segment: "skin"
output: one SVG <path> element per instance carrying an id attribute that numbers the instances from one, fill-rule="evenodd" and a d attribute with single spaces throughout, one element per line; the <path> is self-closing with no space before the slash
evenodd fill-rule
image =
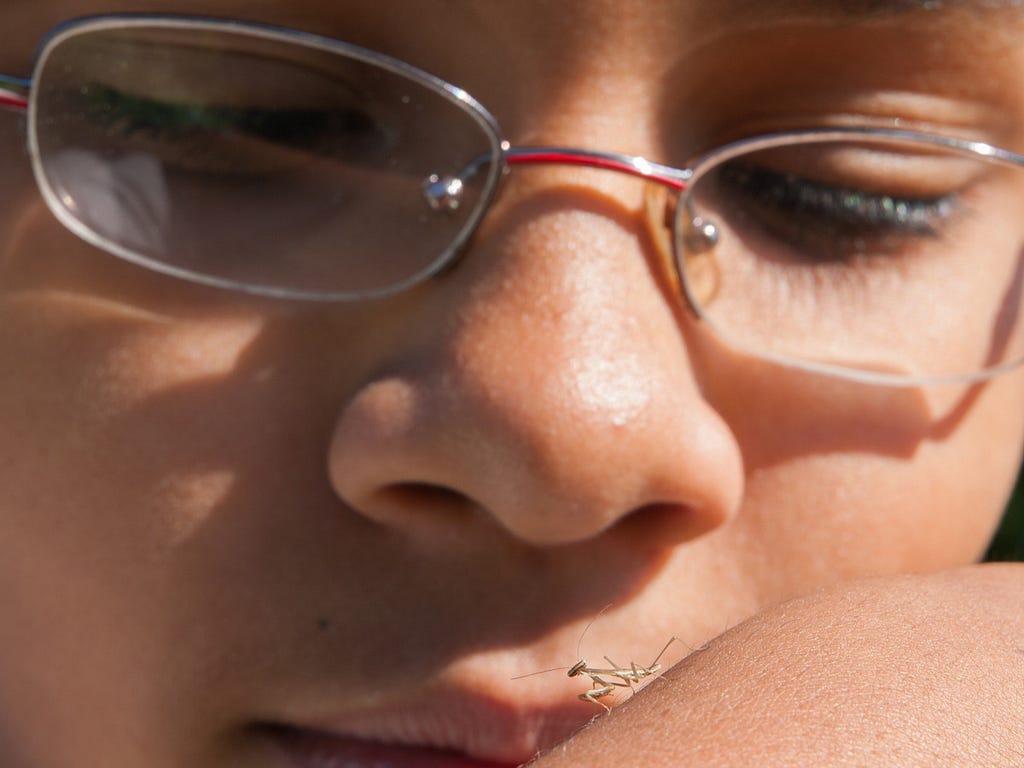
<path id="1" fill-rule="evenodd" d="M 283 759 L 256 723 L 344 727 L 345 734 L 389 742 L 425 742 L 512 764 L 564 740 L 597 709 L 574 699 L 582 685 L 556 673 L 510 678 L 574 662 L 578 653 L 647 663 L 670 636 L 679 637 L 663 664 L 717 637 L 657 684 L 538 763 L 615 765 L 733 764 L 766 748 L 764 763 L 862 764 L 873 748 L 905 765 L 939 754 L 958 764 L 1010 764 L 1021 689 L 1019 568 L 973 568 L 993 531 L 1019 465 L 1024 421 L 1024 372 L 951 394 L 866 387 L 788 372 L 731 352 L 706 334 L 675 292 L 644 221 L 641 185 L 615 175 L 553 166 L 517 170 L 461 263 L 442 278 L 382 302 L 317 306 L 246 298 L 152 274 L 89 247 L 54 223 L 34 187 L 15 118 L 0 114 L 4 170 L 0 188 L 0 604 L 0 763 L 30 766 L 277 766 Z M 394 25 L 391 6 L 353 9 L 341 2 L 130 4 L 131 11 L 205 12 L 310 29 L 392 53 L 468 89 L 497 115 L 513 144 L 558 144 L 626 151 L 676 163 L 725 140 L 769 128 L 895 115 L 915 125 L 1024 148 L 1024 64 L 1008 30 L 1019 10 L 823 20 L 812 10 L 775 16 L 697 3 L 564 2 L 555 15 L 542 4 L 416 4 L 410 24 Z M 42 1 L 5 3 L 0 72 L 28 73 L 33 43 L 55 19 L 130 6 Z M 971 751 L 962 735 L 937 728 L 949 691 L 990 752 Z M 947 672 L 971 648 L 978 674 Z M 428 704 L 443 714 L 421 729 Z M 479 710 L 491 726 L 470 727 Z"/>
<path id="2" fill-rule="evenodd" d="M 537 766 L 613 765 L 628 764 L 727 766 L 740 764 L 857 766 L 876 765 L 1018 765 L 1021 757 L 1019 733 L 1020 683 L 1024 669 L 1020 639 L 1020 578 L 1017 567 L 1000 566 L 852 583 L 787 603 L 761 613 L 686 659 L 635 699 L 551 751 Z"/>

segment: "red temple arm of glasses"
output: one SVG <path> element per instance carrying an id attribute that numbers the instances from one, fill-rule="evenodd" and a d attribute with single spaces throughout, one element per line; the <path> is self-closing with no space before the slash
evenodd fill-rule
<path id="1" fill-rule="evenodd" d="M 14 94 L 10 94 L 0 90 L 0 107 L 10 108 L 16 111 L 23 111 L 27 109 L 28 103 L 28 99 Z"/>
<path id="2" fill-rule="evenodd" d="M 29 99 L 30 82 L 23 79 L 0 75 L 0 107 L 21 111 L 25 111 L 28 107 Z"/>

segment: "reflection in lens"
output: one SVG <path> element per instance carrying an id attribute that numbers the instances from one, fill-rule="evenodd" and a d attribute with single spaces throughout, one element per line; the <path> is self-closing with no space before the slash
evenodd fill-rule
<path id="1" fill-rule="evenodd" d="M 50 162 L 51 173 L 58 178 L 75 180 L 73 194 L 68 191 L 63 200 L 64 205 L 79 218 L 96 223 L 95 227 L 128 247 L 141 252 L 162 252 L 167 247 L 161 238 L 168 224 L 170 204 L 161 165 L 150 156 L 142 153 L 127 154 L 112 161 L 106 160 L 94 153 L 78 149 L 65 149 L 55 153 Z"/>
<path id="2" fill-rule="evenodd" d="M 758 356 L 914 379 L 972 374 L 1024 357 L 1019 318 L 1021 251 L 1024 233 L 1019 212 L 1024 192 L 1024 170 L 934 144 L 861 138 L 855 141 L 819 141 L 736 154 L 728 151 L 700 166 L 678 209 L 682 233 L 696 216 L 715 225 L 720 239 L 711 250 L 688 248 L 686 237 L 679 237 L 680 267 L 690 299 L 702 315 L 732 346 Z"/>
<path id="3" fill-rule="evenodd" d="M 205 281 L 271 294 L 354 299 L 395 290 L 435 269 L 473 229 L 497 179 L 498 141 L 487 117 L 426 76 L 359 49 L 333 47 L 314 38 L 215 22 L 129 21 L 81 25 L 54 42 L 41 60 L 32 125 L 41 183 L 58 215 L 86 238 L 125 257 Z M 458 211 L 437 213 L 426 204 L 420 185 L 432 173 L 453 174 L 483 158 L 484 168 L 466 182 Z"/>

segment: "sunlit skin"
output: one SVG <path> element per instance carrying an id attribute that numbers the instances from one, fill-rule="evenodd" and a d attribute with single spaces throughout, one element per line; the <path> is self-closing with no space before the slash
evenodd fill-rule
<path id="1" fill-rule="evenodd" d="M 402 295 L 365 304 L 323 305 L 249 298 L 152 274 L 91 248 L 56 224 L 35 189 L 18 118 L 0 111 L 0 650 L 0 764 L 24 766 L 289 766 L 262 724 L 327 729 L 369 740 L 453 749 L 484 760 L 513 765 L 565 739 L 601 709 L 576 699 L 587 684 L 560 672 L 512 678 L 589 658 L 646 664 L 675 636 L 660 663 L 666 667 L 743 620 L 755 619 L 672 672 L 644 710 L 644 694 L 597 725 L 592 764 L 678 764 L 686 752 L 611 751 L 642 721 L 647 744 L 684 732 L 667 705 L 699 682 L 748 675 L 742 651 L 779 635 L 778 602 L 865 577 L 882 577 L 848 598 L 802 602 L 789 614 L 832 648 L 829 626 L 893 630 L 907 606 L 922 606 L 922 628 L 951 613 L 938 595 L 951 594 L 991 621 L 974 640 L 983 659 L 986 637 L 1004 640 L 1022 578 L 1014 566 L 979 579 L 976 568 L 935 576 L 922 599 L 897 574 L 945 572 L 977 561 L 986 548 L 1019 467 L 1024 420 L 1024 371 L 950 394 L 870 387 L 786 370 L 730 351 L 708 334 L 678 296 L 645 219 L 642 183 L 616 174 L 558 166 L 518 167 L 458 267 Z M 1017 11 L 945 11 L 849 19 L 700 2 L 424 3 L 272 2 L 84 3 L 15 0 L 0 9 L 0 73 L 28 74 L 35 42 L 59 19 L 111 11 L 206 13 L 312 30 L 390 53 L 462 86 L 494 112 L 514 145 L 549 144 L 630 152 L 677 165 L 722 141 L 771 129 L 832 124 L 856 117 L 898 117 L 912 125 L 1024 149 L 1024 59 Z M 730 720 L 714 708 L 714 687 L 697 703 L 702 734 Z M 859 622 L 849 610 L 879 595 L 884 609 Z M 869 677 L 855 641 L 847 678 Z M 815 658 L 781 639 L 781 658 Z M 1009 220 L 999 235 L 1024 239 L 1021 221 Z M 934 646 L 906 650 L 927 659 Z"/>

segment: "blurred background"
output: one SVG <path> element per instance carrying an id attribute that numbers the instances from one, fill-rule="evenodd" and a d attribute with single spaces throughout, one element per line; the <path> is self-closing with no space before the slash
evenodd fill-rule
<path id="1" fill-rule="evenodd" d="M 1012 497 L 1001 527 L 992 542 L 986 557 L 990 561 L 1024 561 L 1024 470 L 1019 477 Z"/>

